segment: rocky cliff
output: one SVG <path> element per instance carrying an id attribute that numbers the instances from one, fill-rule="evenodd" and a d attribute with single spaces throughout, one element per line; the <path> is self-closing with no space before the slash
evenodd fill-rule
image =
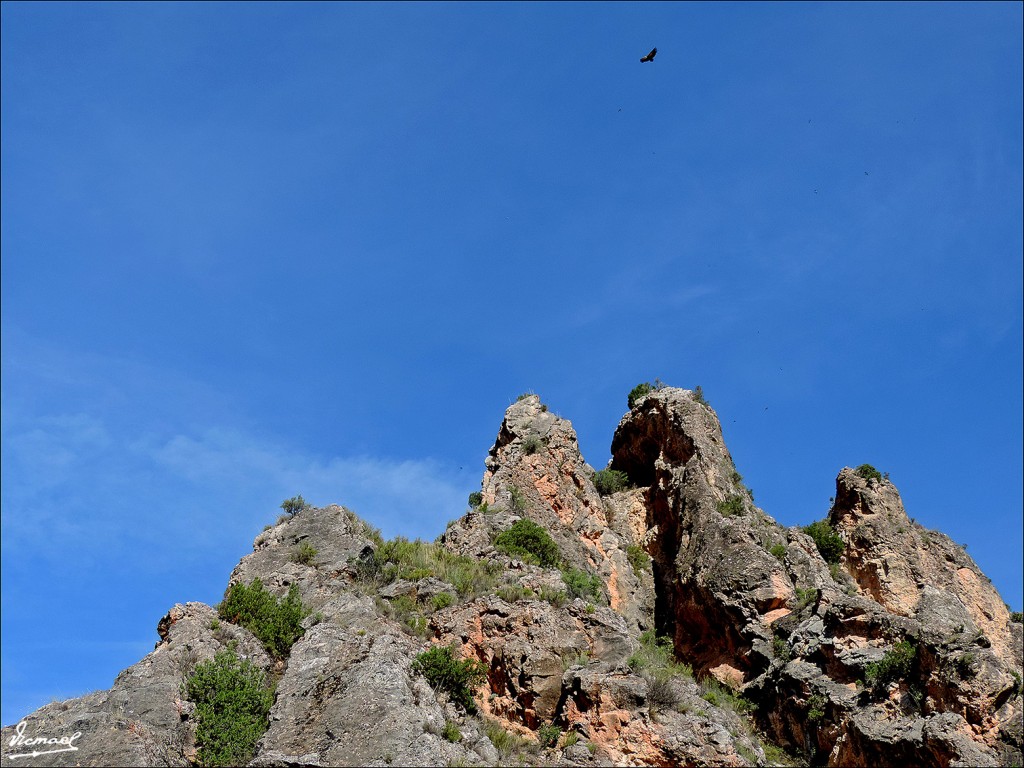
<path id="1" fill-rule="evenodd" d="M 44 707 L 2 733 L 3 765 L 181 765 L 246 761 L 258 766 L 395 765 L 711 765 L 976 766 L 1021 765 L 1022 625 L 1012 620 L 997 592 L 960 546 L 908 519 L 895 486 L 869 468 L 841 470 L 830 515 L 812 532 L 782 527 L 753 503 L 724 443 L 718 418 L 698 394 L 662 387 L 639 398 L 614 432 L 611 465 L 597 473 L 581 457 L 572 426 L 530 395 L 510 406 L 486 461 L 481 491 L 435 543 L 387 541 L 344 507 L 304 508 L 265 530 L 233 572 L 220 609 L 197 603 L 174 606 L 158 624 L 160 640 L 150 655 L 118 676 L 110 690 Z M 267 706 L 247 721 L 235 691 L 264 685 Z M 225 752 L 238 741 L 249 751 Z"/>

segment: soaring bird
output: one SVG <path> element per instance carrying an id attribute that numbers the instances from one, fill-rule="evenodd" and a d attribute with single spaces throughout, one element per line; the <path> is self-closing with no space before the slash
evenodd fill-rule
<path id="1" fill-rule="evenodd" d="M 640 63 L 648 62 L 652 62 L 657 54 L 657 48 L 655 47 L 645 56 L 640 59 Z"/>

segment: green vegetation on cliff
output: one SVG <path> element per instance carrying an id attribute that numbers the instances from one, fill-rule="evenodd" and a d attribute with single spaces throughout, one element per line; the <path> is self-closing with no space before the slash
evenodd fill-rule
<path id="1" fill-rule="evenodd" d="M 227 649 L 217 653 L 213 660 L 198 663 L 193 672 L 182 685 L 182 694 L 195 703 L 196 737 L 199 763 L 204 766 L 229 766 L 246 764 L 254 757 L 256 745 L 269 725 L 268 714 L 274 700 L 274 688 L 268 684 L 264 673 L 249 660 L 239 659 L 233 645 Z"/>

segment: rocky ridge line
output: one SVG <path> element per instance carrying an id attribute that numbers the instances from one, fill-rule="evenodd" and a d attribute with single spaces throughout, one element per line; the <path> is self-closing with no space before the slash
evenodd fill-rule
<path id="1" fill-rule="evenodd" d="M 213 609 L 198 603 L 175 606 L 161 621 L 155 651 L 119 676 L 111 690 L 47 706 L 27 717 L 27 733 L 82 733 L 77 752 L 35 757 L 32 765 L 190 765 L 197 759 L 193 707 L 181 694 L 181 683 L 194 667 L 230 643 L 277 682 L 276 697 L 252 765 L 494 765 L 516 754 L 537 765 L 770 765 L 788 759 L 772 742 L 816 765 L 1020 765 L 1022 636 L 993 587 L 961 547 L 909 520 L 893 484 L 843 469 L 828 519 L 844 540 L 839 563 L 826 563 L 812 539 L 798 528 L 783 528 L 755 505 L 728 453 L 715 412 L 688 390 L 659 388 L 639 400 L 615 430 L 610 468 L 627 474 L 635 486 L 602 498 L 570 425 L 531 395 L 510 406 L 485 463 L 480 505 L 449 525 L 432 550 L 433 562 L 476 563 L 479 581 L 421 568 L 397 577 L 366 576 L 388 547 L 370 526 L 342 507 L 309 508 L 263 532 L 230 576 L 230 584 L 259 580 L 279 596 L 295 585 L 310 610 L 303 634 L 284 661 L 271 658 L 248 630 L 218 619 Z M 487 668 L 474 716 L 463 711 L 411 670 L 417 653 L 444 644 Z M 542 525 L 559 545 L 562 569 L 596 578 L 597 591 L 571 600 L 563 573 L 510 556 L 494 545 L 495 536 L 523 518 Z M 669 675 L 657 675 L 637 662 L 655 634 L 665 636 L 676 661 Z M 866 682 L 903 642 L 915 651 L 907 673 L 878 685 Z M 555 748 L 540 748 L 538 736 L 553 725 L 565 732 Z M 0 763 L 12 765 L 12 727 L 4 728 Z M 305 543 L 317 552 L 307 563 L 294 555 Z"/>

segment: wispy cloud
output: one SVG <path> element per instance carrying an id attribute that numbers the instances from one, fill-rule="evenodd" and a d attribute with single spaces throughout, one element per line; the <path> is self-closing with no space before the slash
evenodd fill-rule
<path id="1" fill-rule="evenodd" d="M 107 554 L 141 540 L 150 548 L 168 536 L 183 541 L 211 542 L 227 530 L 273 521 L 282 499 L 299 494 L 312 504 L 339 503 L 349 507 L 389 534 L 435 537 L 449 519 L 459 516 L 465 509 L 465 487 L 454 478 L 445 478 L 442 466 L 434 460 L 360 456 L 319 457 L 281 447 L 236 430 L 212 427 L 199 434 L 160 435 L 156 434 L 124 435 L 90 414 L 21 418 L 21 428 L 5 434 L 3 508 L 5 543 L 23 547 L 43 546 L 38 533 L 46 529 L 45 549 L 54 555 L 68 547 L 83 555 L 91 550 Z"/>
<path id="2" fill-rule="evenodd" d="M 332 457 L 324 458 L 286 450 L 233 430 L 211 429 L 199 436 L 177 435 L 161 443 L 142 446 L 141 450 L 166 472 L 201 487 L 225 486 L 232 488 L 245 487 L 274 498 L 301 493 L 308 502 L 317 504 L 342 503 L 391 534 L 401 531 L 406 534 L 432 537 L 442 530 L 446 521 L 463 513 L 465 506 L 465 489 L 459 482 L 444 477 L 441 465 L 432 459 L 395 459 L 366 456 Z"/>

